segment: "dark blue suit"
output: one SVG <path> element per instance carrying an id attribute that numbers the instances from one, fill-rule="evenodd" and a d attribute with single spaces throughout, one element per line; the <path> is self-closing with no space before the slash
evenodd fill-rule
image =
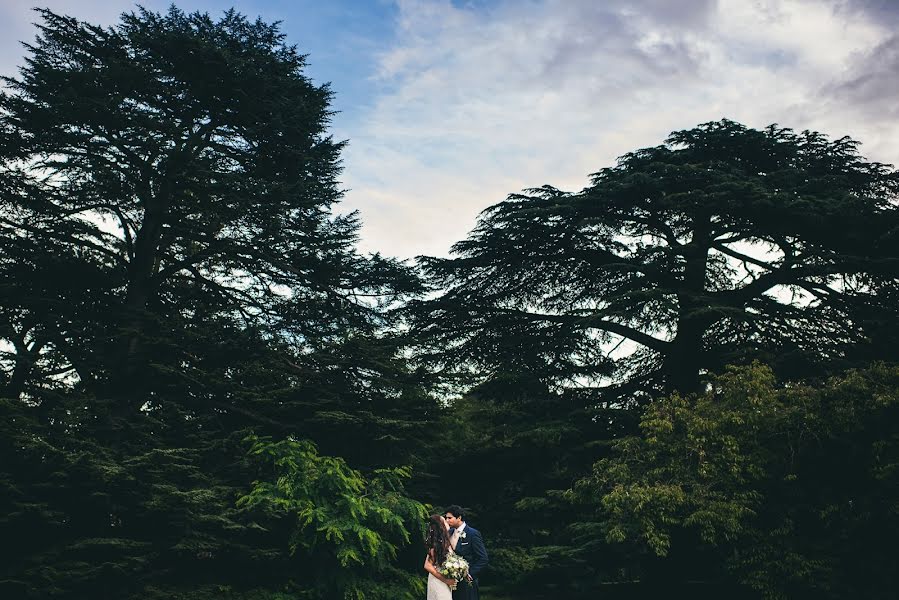
<path id="1" fill-rule="evenodd" d="M 453 593 L 453 600 L 479 600 L 478 581 L 479 575 L 488 564 L 488 558 L 482 537 L 479 531 L 466 524 L 462 532 L 466 536 L 459 538 L 454 552 L 467 560 L 469 564 L 469 571 L 474 580 L 470 586 L 467 582 L 461 582 Z"/>

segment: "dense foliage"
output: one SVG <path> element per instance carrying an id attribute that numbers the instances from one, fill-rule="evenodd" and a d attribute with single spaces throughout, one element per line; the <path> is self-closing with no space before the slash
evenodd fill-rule
<path id="1" fill-rule="evenodd" d="M 425 506 L 405 496 L 404 482 L 411 476 L 408 468 L 377 469 L 369 478 L 348 467 L 343 459 L 319 456 L 314 445 L 306 441 L 286 440 L 278 442 L 255 439 L 250 453 L 275 464 L 277 477 L 275 481 L 257 481 L 250 493 L 239 499 L 238 506 L 250 509 L 259 508 L 267 515 L 276 519 L 285 515 L 295 522 L 289 541 L 291 553 L 298 561 L 297 577 L 313 587 L 316 594 L 323 598 L 372 599 L 413 599 L 424 593 L 424 579 L 394 565 L 399 550 L 411 542 L 411 533 L 418 535 L 428 514 Z"/>
<path id="2" fill-rule="evenodd" d="M 696 543 L 716 549 L 703 555 L 707 562 L 723 562 L 739 579 L 773 598 L 792 598 L 806 595 L 822 598 L 890 598 L 897 588 L 897 558 L 892 550 L 899 528 L 899 368 L 880 365 L 849 373 L 818 386 L 778 384 L 769 367 L 732 368 L 713 381 L 708 392 L 691 398 L 676 394 L 653 403 L 642 416 L 639 435 L 617 441 L 614 456 L 597 462 L 592 475 L 578 482 L 572 495 L 592 505 L 600 519 L 581 526 L 603 531 L 607 542 L 642 545 L 661 557 L 672 554 L 698 577 L 719 565 L 703 563 L 694 552 Z"/>

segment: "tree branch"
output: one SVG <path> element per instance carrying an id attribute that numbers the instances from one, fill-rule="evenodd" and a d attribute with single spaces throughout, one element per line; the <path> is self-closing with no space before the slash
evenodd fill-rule
<path id="1" fill-rule="evenodd" d="M 626 325 L 603 319 L 601 315 L 578 316 L 574 315 L 554 315 L 542 313 L 532 313 L 515 309 L 495 309 L 502 313 L 520 316 L 532 320 L 539 320 L 562 323 L 593 329 L 597 329 L 620 335 L 658 352 L 665 352 L 672 345 L 668 341 L 659 339 Z"/>
<path id="2" fill-rule="evenodd" d="M 736 251 L 724 245 L 725 243 L 717 242 L 712 244 L 712 248 L 722 253 L 738 260 L 758 266 L 770 271 L 773 270 L 771 264 Z"/>

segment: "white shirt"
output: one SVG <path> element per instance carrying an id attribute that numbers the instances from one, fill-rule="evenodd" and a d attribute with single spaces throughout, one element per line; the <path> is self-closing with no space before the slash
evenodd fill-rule
<path id="1" fill-rule="evenodd" d="M 460 537 L 461 532 L 465 529 L 467 523 L 463 522 L 458 528 L 456 528 L 451 537 L 451 545 L 454 551 Z"/>

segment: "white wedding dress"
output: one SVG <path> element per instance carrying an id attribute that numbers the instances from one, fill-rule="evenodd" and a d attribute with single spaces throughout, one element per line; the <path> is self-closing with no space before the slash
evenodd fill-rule
<path id="1" fill-rule="evenodd" d="M 427 596 L 427 600 L 452 600 L 452 592 L 448 585 L 441 581 L 432 574 L 428 574 Z"/>
<path id="2" fill-rule="evenodd" d="M 428 577 L 427 594 L 427 600 L 452 600 L 452 591 L 450 587 L 432 574 L 429 573 Z M 458 536 L 451 539 L 451 546 L 450 553 L 454 553 Z"/>

